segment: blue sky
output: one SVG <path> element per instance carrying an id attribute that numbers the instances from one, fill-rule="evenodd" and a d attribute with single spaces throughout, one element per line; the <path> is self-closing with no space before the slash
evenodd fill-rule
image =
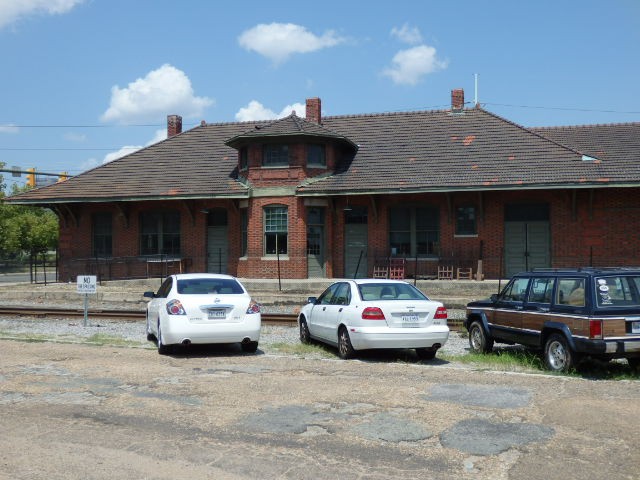
<path id="1" fill-rule="evenodd" d="M 165 137 L 167 114 L 181 114 L 185 130 L 205 121 L 222 122 L 277 118 L 294 110 L 302 117 L 305 98 L 321 97 L 323 116 L 448 108 L 452 88 L 464 88 L 466 102 L 474 101 L 474 74 L 478 74 L 478 100 L 486 109 L 524 126 L 565 125 L 640 121 L 640 0 L 437 1 L 284 1 L 44 0 L 0 0 L 0 160 L 6 167 L 35 168 L 40 171 L 79 173 Z M 26 179 L 4 174 L 5 180 L 24 184 Z"/>

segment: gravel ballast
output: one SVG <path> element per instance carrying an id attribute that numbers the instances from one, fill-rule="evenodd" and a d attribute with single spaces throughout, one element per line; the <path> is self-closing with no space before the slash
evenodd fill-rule
<path id="1" fill-rule="evenodd" d="M 109 344 L 109 340 L 126 342 L 127 346 L 145 348 L 154 348 L 154 343 L 147 340 L 145 321 L 128 321 L 104 319 L 93 319 L 89 318 L 85 327 L 83 318 L 43 318 L 6 316 L 0 318 L 0 338 L 30 338 L 46 341 L 73 342 L 93 342 Z M 297 326 L 287 326 L 263 324 L 261 332 L 260 349 L 267 354 L 272 353 L 282 354 L 281 349 L 274 348 L 273 345 L 292 344 L 299 344 L 299 339 Z M 464 355 L 468 348 L 468 341 L 465 334 L 452 331 L 447 342 L 439 352 L 451 355 Z"/>

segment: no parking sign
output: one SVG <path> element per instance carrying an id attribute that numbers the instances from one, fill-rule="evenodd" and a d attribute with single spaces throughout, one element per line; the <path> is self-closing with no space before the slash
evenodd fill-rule
<path id="1" fill-rule="evenodd" d="M 88 325 L 87 324 L 88 310 L 88 294 L 97 294 L 97 277 L 94 275 L 82 275 L 77 277 L 77 292 L 84 295 L 84 326 Z"/>

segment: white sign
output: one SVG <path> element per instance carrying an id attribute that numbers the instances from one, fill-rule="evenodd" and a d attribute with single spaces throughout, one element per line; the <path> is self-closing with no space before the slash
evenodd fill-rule
<path id="1" fill-rule="evenodd" d="M 77 276 L 77 292 L 80 294 L 96 294 L 97 290 L 97 277 L 94 275 L 86 275 L 82 276 Z"/>

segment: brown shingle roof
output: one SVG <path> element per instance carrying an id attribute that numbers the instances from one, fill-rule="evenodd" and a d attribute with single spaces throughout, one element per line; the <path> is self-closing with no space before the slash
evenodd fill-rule
<path id="1" fill-rule="evenodd" d="M 223 123 L 200 126 L 60 183 L 14 196 L 10 200 L 22 203 L 35 203 L 130 200 L 171 198 L 247 197 L 250 193 L 248 187 L 236 179 L 237 151 L 227 145 L 230 139 L 252 136 L 254 131 L 260 136 L 285 135 L 298 131 L 343 139 L 359 146 L 355 155 L 334 174 L 311 179 L 298 187 L 300 195 L 436 191 L 445 190 L 566 187 L 626 185 L 640 185 L 640 123 L 616 125 L 527 129 L 479 108 L 473 108 L 458 114 L 446 110 L 324 117 L 320 126 L 293 116 L 274 122 Z M 583 161 L 583 153 L 596 157 L 597 161 Z"/>
<path id="2" fill-rule="evenodd" d="M 242 133 L 226 141 L 225 144 L 237 148 L 244 144 L 261 139 L 268 138 L 314 137 L 329 138 L 341 141 L 353 146 L 355 146 L 349 139 L 328 129 L 321 125 L 311 122 L 299 117 L 294 112 L 288 116 L 277 120 L 267 124 L 256 124 L 253 129 Z"/>

